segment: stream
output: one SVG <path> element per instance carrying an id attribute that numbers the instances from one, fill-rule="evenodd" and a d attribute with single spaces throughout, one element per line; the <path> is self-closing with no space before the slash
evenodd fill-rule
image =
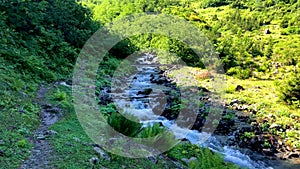
<path id="1" fill-rule="evenodd" d="M 146 54 L 136 60 L 134 67 L 136 67 L 136 72 L 124 81 L 119 80 L 119 78 L 113 79 L 113 85 L 110 92 L 106 91 L 107 89 L 101 91 L 109 94 L 116 106 L 126 112 L 129 112 L 139 118 L 140 121 L 144 126 L 151 125 L 158 123 L 172 131 L 177 139 L 183 139 L 187 140 L 193 144 L 197 144 L 202 147 L 207 147 L 211 150 L 224 155 L 225 161 L 231 162 L 241 167 L 245 167 L 251 169 L 265 169 L 278 168 L 270 165 L 271 163 L 279 167 L 278 163 L 272 163 L 276 160 L 271 161 L 265 160 L 266 157 L 262 155 L 253 160 L 253 156 L 256 156 L 255 152 L 251 152 L 252 156 L 244 153 L 236 146 L 230 146 L 226 144 L 227 140 L 230 136 L 222 136 L 212 135 L 208 133 L 183 127 L 181 127 L 176 124 L 174 119 L 166 118 L 168 116 L 161 116 L 164 109 L 169 106 L 168 94 L 178 92 L 174 84 L 168 83 L 168 80 L 162 75 L 162 71 L 158 67 L 156 63 L 158 63 L 157 57 L 149 54 Z M 285 168 L 289 168 L 284 165 L 281 166 Z M 207 141 L 203 141 L 204 138 Z"/>

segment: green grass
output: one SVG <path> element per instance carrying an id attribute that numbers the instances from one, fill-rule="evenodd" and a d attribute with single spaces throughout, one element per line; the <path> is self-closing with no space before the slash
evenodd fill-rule
<path id="1" fill-rule="evenodd" d="M 222 158 L 223 157 L 211 151 L 207 148 L 205 149 L 200 147 L 196 145 L 193 145 L 189 143 L 185 142 L 182 142 L 176 146 L 172 149 L 166 153 L 169 157 L 181 160 L 181 162 L 186 162 L 182 159 L 191 159 L 192 157 L 196 157 L 195 160 L 194 160 L 187 164 L 188 168 L 197 169 L 201 168 L 206 169 L 237 169 L 238 167 L 230 163 L 226 163 Z"/>
<path id="2" fill-rule="evenodd" d="M 234 77 L 226 76 L 226 80 L 224 85 L 225 87 L 223 90 L 221 98 L 229 104 L 232 99 L 237 99 L 249 105 L 250 110 L 255 110 L 256 114 L 247 114 L 254 118 L 261 126 L 266 125 L 264 122 L 267 121 L 267 125 L 270 126 L 273 124 L 277 124 L 282 127 L 282 131 L 269 130 L 274 134 L 282 139 L 285 144 L 291 146 L 295 148 L 300 148 L 300 110 L 296 108 L 285 103 L 279 99 L 279 93 L 277 88 L 275 84 L 275 80 L 260 80 L 256 78 L 252 78 L 244 80 L 235 78 Z M 192 74 L 195 72 L 200 71 L 196 68 L 188 67 L 183 68 L 169 73 L 172 77 L 177 78 L 179 84 L 186 84 L 184 80 L 180 81 L 182 76 L 189 76 L 190 81 L 196 81 L 193 83 L 199 86 L 205 87 L 210 90 L 214 89 L 214 82 L 210 80 L 197 80 Z M 239 91 L 235 91 L 236 85 L 241 85 L 246 90 Z M 293 130 L 286 130 L 290 128 Z"/>
<path id="3" fill-rule="evenodd" d="M 33 82 L 25 79 L 30 79 L 30 76 L 23 75 L 18 73 L 13 70 L 13 67 L 8 65 L 0 57 L 0 117 L 1 121 L 0 126 L 0 150 L 3 151 L 3 155 L 0 159 L 1 168 L 17 168 L 23 160 L 27 158 L 32 147 L 31 143 L 27 141 L 27 137 L 31 135 L 30 134 L 39 124 L 39 106 L 34 103 L 35 92 L 37 91 L 37 85 Z"/>

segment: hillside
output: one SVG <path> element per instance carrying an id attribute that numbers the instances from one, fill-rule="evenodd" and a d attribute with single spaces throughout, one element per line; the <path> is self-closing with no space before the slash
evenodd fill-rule
<path id="1" fill-rule="evenodd" d="M 257 168 L 261 164 L 275 168 L 299 168 L 300 144 L 300 0 L 270 0 L 266 1 L 248 0 L 157 0 L 153 1 L 139 0 L 38 0 L 8 0 L 0 2 L 0 89 L 0 168 L 163 168 Z M 147 15 L 135 18 L 127 25 L 129 19 L 121 20 L 128 15 L 145 13 L 154 16 L 177 16 L 187 25 L 175 27 L 167 27 L 164 31 L 180 30 L 178 37 L 199 36 L 191 30 L 186 29 L 190 23 L 202 33 L 221 61 L 208 66 L 195 50 L 207 53 L 201 46 L 190 47 L 181 39 L 176 39 L 177 36 L 167 36 L 145 33 L 127 37 L 109 49 L 101 63 L 86 63 L 86 70 L 98 64 L 97 72 L 87 72 L 87 77 L 96 75 L 95 84 L 88 84 L 88 90 L 93 89 L 101 117 L 117 131 L 129 137 L 146 138 L 151 137 L 156 138 L 151 142 L 157 145 L 172 144 L 178 133 L 166 125 L 176 119 L 182 110 L 190 111 L 196 104 L 197 116 L 183 122 L 179 121 L 178 127 L 191 120 L 195 123 L 183 129 L 200 136 L 208 123 L 216 129 L 211 134 L 216 140 L 207 142 L 216 145 L 193 143 L 194 139 L 187 136 L 171 149 L 146 158 L 132 158 L 120 156 L 118 147 L 128 140 L 117 139 L 108 143 L 116 146 L 113 152 L 108 151 L 91 136 L 77 111 L 80 106 L 84 111 L 89 106 L 88 102 L 76 107 L 75 95 L 79 93 L 76 80 L 83 81 L 87 79 L 73 77 L 78 57 L 83 56 L 86 49 L 92 49 L 89 54 L 106 50 L 85 42 L 99 29 L 108 28 L 106 36 L 121 38 L 123 33 L 146 30 L 151 25 L 162 27 L 165 20 L 147 20 Z M 147 113 L 149 105 L 154 106 L 156 102 L 165 105 L 157 122 L 145 127 L 143 121 L 135 123 L 139 115 L 132 113 L 138 108 Z M 127 104 L 120 104 L 123 100 L 115 101 L 111 98 L 114 94 L 118 96 L 127 93 L 120 87 L 126 83 L 130 83 L 129 90 L 133 96 L 130 103 L 137 107 L 144 98 L 158 97 L 155 101 L 136 108 L 131 112 L 125 112 Z M 173 66 L 146 67 L 142 72 L 137 65 L 141 63 L 133 56 L 148 57 L 156 56 L 159 61 Z M 213 105 L 216 80 L 220 76 L 225 78 L 220 98 L 216 99 L 218 106 Z M 209 120 L 211 112 L 220 116 L 220 120 Z M 106 38 L 97 40 L 106 48 L 109 44 Z M 178 67 L 174 66 L 180 59 L 186 64 Z M 164 98 L 159 98 L 156 91 L 163 91 Z M 143 147 L 136 147 L 136 154 L 142 153 Z M 98 124 L 96 116 L 90 124 Z M 86 102 L 84 93 L 79 99 Z M 153 152 L 159 151 L 159 146 L 153 148 Z M 221 71 L 215 71 L 210 68 L 221 68 Z M 57 118 L 52 125 L 51 118 Z M 116 83 L 119 88 L 114 92 Z M 157 63 L 151 58 L 149 62 Z M 122 113 L 129 119 L 123 118 Z"/>

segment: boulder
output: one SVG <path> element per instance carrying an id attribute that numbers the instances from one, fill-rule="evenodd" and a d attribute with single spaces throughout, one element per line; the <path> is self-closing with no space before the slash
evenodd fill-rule
<path id="1" fill-rule="evenodd" d="M 235 89 L 235 91 L 241 91 L 245 90 L 243 86 L 239 85 L 237 85 Z"/>

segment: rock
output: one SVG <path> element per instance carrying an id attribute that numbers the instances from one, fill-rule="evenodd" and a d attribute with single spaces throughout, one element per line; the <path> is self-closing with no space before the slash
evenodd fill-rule
<path id="1" fill-rule="evenodd" d="M 272 32 L 268 29 L 267 28 L 264 32 L 265 36 L 267 34 L 270 34 Z"/>
<path id="2" fill-rule="evenodd" d="M 281 126 L 277 124 L 273 123 L 269 128 L 269 129 L 273 129 L 274 128 L 279 129 Z"/>
<path id="3" fill-rule="evenodd" d="M 294 158 L 299 158 L 300 157 L 300 153 L 298 152 L 288 152 L 284 154 L 281 158 L 285 160 L 285 159 Z"/>
<path id="4" fill-rule="evenodd" d="M 237 99 L 233 99 L 230 103 L 230 105 L 232 105 L 236 103 L 236 104 L 240 104 L 242 102 Z"/>
<path id="5" fill-rule="evenodd" d="M 189 164 L 193 161 L 196 161 L 198 159 L 195 157 L 191 157 L 190 159 L 184 158 L 180 159 L 187 164 Z"/>
<path id="6" fill-rule="evenodd" d="M 151 156 L 147 158 L 155 164 L 157 164 L 158 160 L 155 158 L 157 157 Z"/>
<path id="7" fill-rule="evenodd" d="M 273 156 L 274 154 L 274 152 L 269 148 L 264 149 L 262 150 L 265 155 L 269 156 Z"/>
<path id="8" fill-rule="evenodd" d="M 91 157 L 93 158 L 89 159 L 90 162 L 94 164 L 95 164 L 99 163 L 99 159 L 96 157 Z"/>
<path id="9" fill-rule="evenodd" d="M 209 90 L 204 87 L 198 87 L 198 90 L 204 92 L 211 92 Z"/>
<path id="10" fill-rule="evenodd" d="M 124 91 L 120 88 L 115 88 L 113 92 L 116 93 L 122 93 Z"/>
<path id="11" fill-rule="evenodd" d="M 50 113 L 59 114 L 61 113 L 61 109 L 56 107 L 51 107 L 53 108 L 47 108 L 46 111 Z"/>
<path id="12" fill-rule="evenodd" d="M 41 106 L 45 109 L 53 108 L 52 107 L 52 105 L 50 104 L 45 104 Z"/>
<path id="13" fill-rule="evenodd" d="M 237 85 L 235 89 L 235 91 L 239 91 L 246 90 L 242 87 L 244 86 L 238 85 Z"/>
<path id="14" fill-rule="evenodd" d="M 53 130 L 48 130 L 48 132 L 47 130 L 45 134 L 48 135 L 52 136 L 53 135 L 57 135 L 57 132 Z"/>
<path id="15" fill-rule="evenodd" d="M 74 146 L 73 145 L 72 143 L 68 142 L 65 144 L 70 147 Z"/>
<path id="16" fill-rule="evenodd" d="M 46 137 L 44 136 L 46 135 L 40 134 L 37 136 L 37 140 L 45 140 Z"/>
<path id="17" fill-rule="evenodd" d="M 146 88 L 148 89 L 144 89 L 143 91 L 138 91 L 138 95 L 141 95 L 139 94 L 144 95 L 149 95 L 152 91 L 152 89 L 150 88 Z"/>
<path id="18" fill-rule="evenodd" d="M 4 157 L 5 154 L 3 150 L 0 150 L 0 157 Z"/>
<path id="19" fill-rule="evenodd" d="M 80 142 L 81 140 L 79 138 L 75 137 L 73 138 L 76 142 Z"/>
<path id="20" fill-rule="evenodd" d="M 94 149 L 101 157 L 107 161 L 110 161 L 110 159 L 109 155 L 104 152 L 100 147 L 94 147 Z"/>

